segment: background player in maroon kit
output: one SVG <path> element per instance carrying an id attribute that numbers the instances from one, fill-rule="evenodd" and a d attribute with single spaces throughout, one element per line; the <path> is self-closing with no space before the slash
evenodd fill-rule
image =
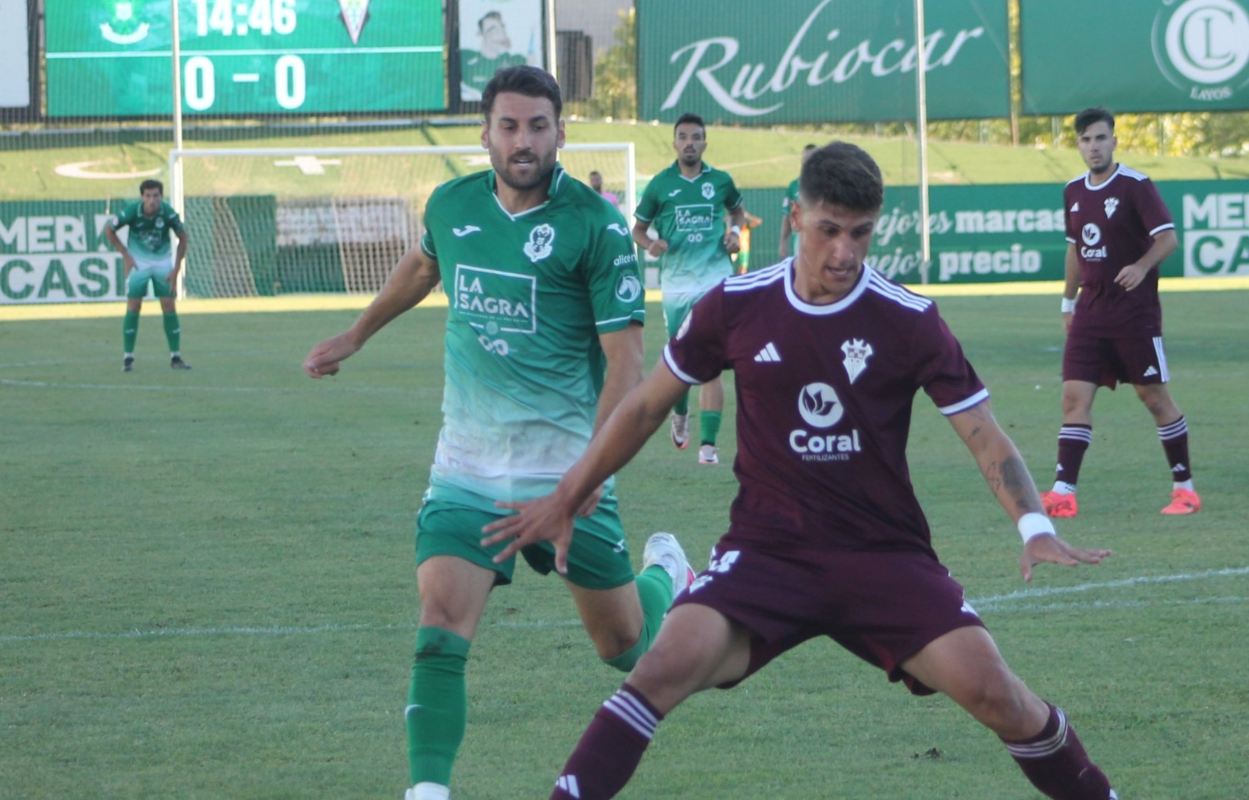
<path id="1" fill-rule="evenodd" d="M 500 557 L 539 539 L 553 540 L 559 557 L 569 547 L 573 514 L 592 488 L 637 453 L 687 386 L 734 369 L 738 400 L 738 452 L 734 467 L 741 487 L 711 564 L 676 600 L 653 647 L 596 715 L 557 781 L 553 798 L 610 798 L 627 783 L 662 717 L 697 690 L 735 685 L 785 651 L 815 636 L 828 636 L 918 694 L 944 692 L 1000 737 L 1031 782 L 1051 798 L 1105 800 L 1115 797 L 1104 774 L 1091 762 L 1062 711 L 1033 694 L 1008 668 L 979 618 L 931 548 L 928 525 L 912 489 L 905 454 L 912 402 L 921 387 L 949 419 L 1025 540 L 1019 566 L 1026 580 L 1037 563 L 1098 563 L 1109 552 L 1074 548 L 1056 536 L 1023 461 L 990 412 L 988 394 L 932 304 L 863 265 L 884 196 L 879 169 L 864 150 L 837 142 L 815 151 L 802 167 L 799 204 L 792 221 L 803 237 L 797 259 L 727 280 L 698 302 L 651 375 L 625 398 L 553 495 L 515 507 L 519 513 L 486 527 L 490 542 L 512 541 Z"/>
<path id="2" fill-rule="evenodd" d="M 1173 478 L 1171 502 L 1161 510 L 1166 515 L 1194 514 L 1202 505 L 1192 483 L 1186 420 L 1166 389 L 1169 376 L 1163 345 L 1161 308 L 1158 296 L 1158 265 L 1177 248 L 1173 221 L 1154 184 L 1143 174 L 1115 162 L 1114 118 L 1105 108 L 1088 108 L 1075 116 L 1078 149 L 1090 171 L 1066 184 L 1064 194 L 1067 246 L 1062 310 L 1067 336 L 1063 359 L 1063 419 L 1059 434 L 1055 485 L 1042 497 L 1047 513 L 1057 518 L 1077 515 L 1076 486 L 1083 457 L 1091 441 L 1093 397 L 1100 384 L 1113 389 L 1118 382 L 1130 383 L 1154 419 Z"/>

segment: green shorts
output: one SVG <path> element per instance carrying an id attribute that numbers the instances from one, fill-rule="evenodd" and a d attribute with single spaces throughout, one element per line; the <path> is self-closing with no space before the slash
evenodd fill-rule
<path id="1" fill-rule="evenodd" d="M 672 294 L 664 293 L 662 300 L 662 306 L 668 338 L 674 337 L 695 303 L 702 298 L 703 294 Z"/>
<path id="2" fill-rule="evenodd" d="M 173 297 L 173 291 L 168 279 L 172 269 L 172 263 L 161 266 L 137 265 L 131 270 L 127 278 L 127 299 L 141 299 L 146 296 L 148 284 L 151 283 L 155 297 L 160 298 Z"/>
<path id="3" fill-rule="evenodd" d="M 453 556 L 496 572 L 495 586 L 511 583 L 515 567 L 515 556 L 500 564 L 493 563 L 492 558 L 504 549 L 506 542 L 487 548 L 481 545 L 482 527 L 506 515 L 490 512 L 444 500 L 427 500 L 418 514 L 416 537 L 416 561 L 418 565 L 433 556 Z M 590 589 L 610 589 L 629 583 L 634 576 L 621 524 L 615 509 L 599 506 L 590 517 L 577 517 L 568 558 L 568 580 L 575 585 Z M 547 541 L 523 548 L 521 552 L 532 569 L 544 575 L 554 570 L 554 547 Z"/>

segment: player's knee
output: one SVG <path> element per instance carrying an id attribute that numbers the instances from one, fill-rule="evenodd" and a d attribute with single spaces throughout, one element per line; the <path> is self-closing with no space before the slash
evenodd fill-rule
<path id="1" fill-rule="evenodd" d="M 635 631 L 631 634 L 621 629 L 610 629 L 590 632 L 592 642 L 600 659 L 605 662 L 614 664 L 615 661 L 635 647 L 640 638 L 640 631 Z"/>
<path id="2" fill-rule="evenodd" d="M 961 701 L 965 708 L 980 722 L 1000 734 L 1018 730 L 1027 717 L 1029 708 L 1029 692 L 1022 682 L 1006 669 L 999 670 L 977 682 Z"/>

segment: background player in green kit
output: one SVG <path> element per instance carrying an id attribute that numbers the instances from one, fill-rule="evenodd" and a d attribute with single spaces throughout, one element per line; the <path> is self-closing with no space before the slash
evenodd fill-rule
<path id="1" fill-rule="evenodd" d="M 189 235 L 176 211 L 163 200 L 163 185 L 159 180 L 147 179 L 140 184 L 141 201 L 129 204 L 105 229 L 105 235 L 124 260 L 127 290 L 127 308 L 123 323 L 123 372 L 133 371 L 134 351 L 142 303 L 150 282 L 162 308 L 165 333 L 170 352 L 170 366 L 175 369 L 191 369 L 180 355 L 180 323 L 176 310 L 177 281 L 189 242 Z M 122 242 L 115 232 L 128 225 L 130 230 L 127 244 Z M 179 236 L 176 254 L 171 255 L 171 231 Z"/>
<path id="2" fill-rule="evenodd" d="M 791 216 L 792 209 L 798 204 L 799 186 L 799 179 L 795 178 L 788 186 L 782 201 L 782 219 L 778 254 L 781 261 L 792 255 L 796 256 L 798 249 L 798 232 L 792 227 Z M 808 143 L 803 150 L 800 164 L 804 164 L 811 153 L 817 149 L 817 145 L 813 143 Z"/>
<path id="3" fill-rule="evenodd" d="M 564 139 L 560 89 L 551 76 L 536 67 L 518 66 L 499 71 L 484 90 L 482 140 L 494 169 L 455 179 L 435 189 L 427 203 L 422 241 L 401 259 L 377 297 L 348 330 L 313 347 L 303 369 L 314 378 L 337 373 L 340 364 L 387 323 L 422 300 L 441 279 L 450 301 L 445 338 L 444 420 L 417 529 L 417 578 L 421 608 L 406 718 L 412 784 L 407 800 L 447 799 L 452 766 L 466 726 L 466 655 L 493 586 L 511 582 L 516 558 L 494 562 L 504 545 L 482 546 L 482 526 L 508 515 L 511 505 L 550 493 L 619 401 L 642 378 L 644 295 L 633 244 L 621 213 L 591 189 L 565 173 L 555 159 Z M 564 577 L 600 659 L 626 672 L 648 647 L 673 597 L 694 575 L 674 537 L 657 533 L 646 542 L 643 571 L 634 578 L 610 480 L 581 510 L 570 555 L 557 565 L 550 546 L 525 549 L 524 559 L 541 574 L 555 569 Z"/>
<path id="4" fill-rule="evenodd" d="M 746 216 L 741 197 L 730 175 L 703 162 L 702 156 L 707 146 L 705 126 L 700 116 L 686 112 L 675 122 L 673 146 L 678 158 L 649 182 L 635 212 L 634 240 L 651 255 L 661 259 L 660 277 L 667 334 L 673 337 L 696 301 L 734 272 L 731 257 L 740 247 L 740 232 Z M 718 464 L 716 444 L 723 406 L 723 387 L 719 377 L 700 387 L 700 464 Z M 689 440 L 687 394 L 675 405 L 671 428 L 672 441 L 679 450 L 687 448 Z M 650 229 L 657 231 L 658 239 L 650 239 Z M 726 209 L 730 224 L 725 225 Z"/>

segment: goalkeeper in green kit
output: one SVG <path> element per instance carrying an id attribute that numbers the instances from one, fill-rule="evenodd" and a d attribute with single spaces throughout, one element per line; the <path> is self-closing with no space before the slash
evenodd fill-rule
<path id="1" fill-rule="evenodd" d="M 180 324 L 176 309 L 177 281 L 189 243 L 189 235 L 178 214 L 163 198 L 163 183 L 149 178 L 140 184 L 141 201 L 129 204 L 105 227 L 105 234 L 112 245 L 123 257 L 125 266 L 127 306 L 123 324 L 123 372 L 133 371 L 135 346 L 143 299 L 150 284 L 161 305 L 165 332 L 170 352 L 170 366 L 174 369 L 191 369 L 180 353 Z M 123 244 L 116 232 L 127 225 L 130 229 L 128 241 Z M 177 253 L 171 253 L 171 232 L 178 235 Z"/>

